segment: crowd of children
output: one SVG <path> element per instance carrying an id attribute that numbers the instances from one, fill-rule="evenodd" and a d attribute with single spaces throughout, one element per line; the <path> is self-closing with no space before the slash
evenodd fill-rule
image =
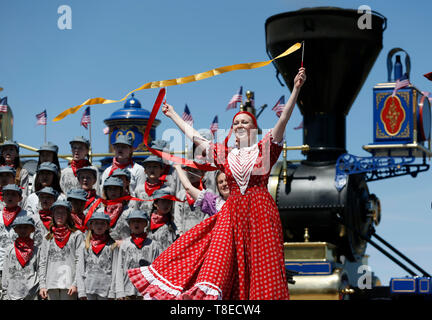
<path id="1" fill-rule="evenodd" d="M 197 224 L 220 210 L 229 194 L 224 173 L 208 173 L 192 168 L 169 164 L 157 156 L 149 156 L 140 165 L 133 160 L 133 142 L 130 136 L 120 135 L 113 144 L 114 155 L 112 164 L 102 172 L 89 161 L 90 142 L 84 137 L 75 137 L 70 142 L 72 159 L 66 168 L 60 168 L 58 157 L 58 147 L 49 141 L 40 147 L 36 173 L 32 177 L 22 165 L 19 156 L 19 145 L 13 141 L 5 141 L 0 147 L 0 295 L 2 300 L 74 300 L 139 299 L 143 298 L 129 280 L 126 270 L 149 265 L 180 236 Z M 156 139 L 151 146 L 155 149 L 167 151 L 167 142 Z"/>

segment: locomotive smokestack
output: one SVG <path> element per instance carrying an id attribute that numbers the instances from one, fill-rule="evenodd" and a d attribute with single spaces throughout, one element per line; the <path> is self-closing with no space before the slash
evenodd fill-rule
<path id="1" fill-rule="evenodd" d="M 385 18 L 378 14 L 372 13 L 363 19 L 370 19 L 370 25 L 360 23 L 363 13 L 359 13 L 355 10 L 327 7 L 307 8 L 296 11 L 279 14 L 268 18 L 265 25 L 267 50 L 271 57 L 275 57 L 295 42 L 305 41 L 304 62 L 308 78 L 300 93 L 298 100 L 298 105 L 304 118 L 303 143 L 311 146 L 307 156 L 307 161 L 331 161 L 336 160 L 338 156 L 346 152 L 346 117 L 350 109 L 370 71 L 382 47 L 382 35 L 385 28 Z M 288 87 L 292 91 L 294 77 L 300 66 L 302 53 L 299 49 L 296 53 L 274 62 Z"/>

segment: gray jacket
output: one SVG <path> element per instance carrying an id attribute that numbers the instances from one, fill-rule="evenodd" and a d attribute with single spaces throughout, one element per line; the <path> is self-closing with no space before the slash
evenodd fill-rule
<path id="1" fill-rule="evenodd" d="M 202 212 L 200 207 L 190 206 L 188 202 L 180 202 L 176 201 L 174 205 L 174 223 L 177 229 L 177 234 L 183 234 L 202 221 L 208 217 L 207 213 Z M 177 198 L 180 200 L 186 200 L 186 191 L 182 188 L 177 194 Z"/>
<path id="2" fill-rule="evenodd" d="M 7 227 L 5 225 L 3 219 L 3 214 L 1 210 L 0 215 L 0 270 L 4 269 L 3 268 L 3 263 L 7 248 L 14 243 L 15 239 L 18 237 L 14 230 L 11 226 Z M 28 215 L 28 214 L 25 210 L 21 210 L 21 212 L 19 212 L 17 216 Z"/>
<path id="3" fill-rule="evenodd" d="M 149 233 L 149 237 L 160 245 L 162 252 L 166 249 L 175 241 L 177 237 L 175 229 L 175 227 L 173 227 L 172 223 L 168 223 Z"/>
<path id="4" fill-rule="evenodd" d="M 78 256 L 83 246 L 83 235 L 79 230 L 71 233 L 70 237 L 66 245 L 61 249 L 55 242 L 54 238 L 47 240 L 45 237 L 42 242 L 39 265 L 39 270 L 40 288 L 53 289 L 68 289 L 72 286 L 77 286 L 76 278 L 78 263 Z"/>
<path id="5" fill-rule="evenodd" d="M 84 245 L 80 251 L 79 258 L 79 262 L 77 275 L 78 293 L 79 298 L 88 296 L 86 294 L 96 294 L 102 297 L 109 298 L 115 298 L 115 279 L 118 257 L 118 247 L 111 248 L 113 242 L 108 242 L 97 256 L 91 248 L 86 249 Z"/>
<path id="6" fill-rule="evenodd" d="M 34 248 L 33 255 L 24 267 L 22 267 L 17 258 L 14 245 L 10 245 L 6 251 L 3 267 L 2 282 L 3 293 L 4 292 L 3 300 L 32 300 L 36 299 L 39 289 L 38 267 L 40 250 L 36 245 Z"/>
<path id="7" fill-rule="evenodd" d="M 131 282 L 127 273 L 128 269 L 137 268 L 146 265 L 150 265 L 154 260 L 162 251 L 159 244 L 149 238 L 146 239 L 141 249 L 139 248 L 132 242 L 131 237 L 127 237 L 121 244 L 119 249 L 117 270 L 116 279 L 116 298 L 122 298 L 128 296 L 140 296 L 139 292 Z"/>

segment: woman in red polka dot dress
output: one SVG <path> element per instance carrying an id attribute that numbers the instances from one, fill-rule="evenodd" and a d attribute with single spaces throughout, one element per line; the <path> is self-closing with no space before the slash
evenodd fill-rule
<path id="1" fill-rule="evenodd" d="M 225 172 L 230 189 L 230 195 L 220 211 L 194 227 L 179 238 L 154 261 L 151 265 L 128 270 L 130 280 L 146 299 L 227 299 L 231 300 L 288 299 L 289 295 L 284 263 L 282 227 L 277 207 L 267 188 L 269 175 L 281 152 L 284 131 L 296 102 L 299 91 L 306 78 L 305 69 L 301 67 L 294 80 L 294 89 L 275 126 L 256 144 L 257 126 L 255 117 L 248 112 L 242 111 L 234 116 L 230 132 L 223 145 L 210 142 L 201 137 L 198 132 L 183 121 L 170 105 L 164 104 L 162 109 L 197 146 L 204 150 L 208 160 L 212 160 L 219 170 Z M 227 149 L 227 141 L 233 131 L 236 139 L 236 148 Z"/>

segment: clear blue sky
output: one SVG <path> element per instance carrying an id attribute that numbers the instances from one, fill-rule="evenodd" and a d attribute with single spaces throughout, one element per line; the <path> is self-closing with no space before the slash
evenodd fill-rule
<path id="1" fill-rule="evenodd" d="M 361 5 L 367 5 L 388 18 L 388 27 L 384 33 L 383 48 L 347 118 L 347 148 L 350 153 L 362 156 L 370 156 L 361 147 L 372 142 L 372 87 L 377 83 L 387 81 L 386 54 L 393 47 L 401 47 L 409 52 L 412 63 L 411 82 L 422 90 L 432 91 L 432 84 L 421 75 L 432 70 L 429 14 L 432 10 L 432 3 L 428 1 L 400 1 L 295 1 L 291 0 L 241 1 L 163 1 L 63 0 L 59 1 L 1 0 L 0 41 L 2 48 L 0 58 L 0 86 L 4 88 L 0 96 L 7 96 L 14 115 L 14 140 L 38 148 L 43 142 L 43 126 L 36 126 L 35 114 L 47 109 L 49 121 L 47 129 L 49 140 L 59 145 L 61 153 L 70 153 L 68 140 L 77 135 L 89 136 L 87 131 L 79 125 L 83 109 L 59 122 L 50 121 L 59 113 L 92 97 L 120 99 L 128 92 L 149 81 L 162 80 L 188 75 L 231 64 L 266 60 L 264 22 L 272 15 L 305 7 L 328 6 L 356 9 Z M 376 232 L 432 273 L 432 216 L 430 192 L 431 174 L 429 170 L 416 178 L 404 177 L 370 183 L 370 191 L 377 194 L 382 203 L 382 220 Z M 224 111 L 228 101 L 241 84 L 245 90 L 255 91 L 256 104 L 272 106 L 282 94 L 289 95 L 286 87 L 281 87 L 275 78 L 274 66 L 249 71 L 238 71 L 182 86 L 168 87 L 168 102 L 174 105 L 180 114 L 188 103 L 197 128 L 208 128 L 214 116 L 218 113 L 220 127 L 227 127 L 235 111 Z M 93 152 L 108 152 L 108 137 L 103 135 L 104 121 L 114 111 L 122 107 L 123 102 L 92 107 L 92 134 Z M 369 265 L 385 285 L 392 276 L 403 276 L 407 273 L 369 246 Z M 288 145 L 302 145 L 302 130 L 293 130 L 301 121 L 300 112 L 296 109 L 286 131 Z M 72 8 L 72 30 L 61 30 L 57 27 L 58 7 L 65 4 Z M 135 94 L 145 108 L 150 109 L 157 94 L 157 90 L 145 90 Z M 271 128 L 277 119 L 269 107 L 258 120 L 263 128 Z M 164 120 L 157 130 L 158 137 L 173 124 Z M 302 159 L 300 152 L 289 152 L 289 159 Z"/>

